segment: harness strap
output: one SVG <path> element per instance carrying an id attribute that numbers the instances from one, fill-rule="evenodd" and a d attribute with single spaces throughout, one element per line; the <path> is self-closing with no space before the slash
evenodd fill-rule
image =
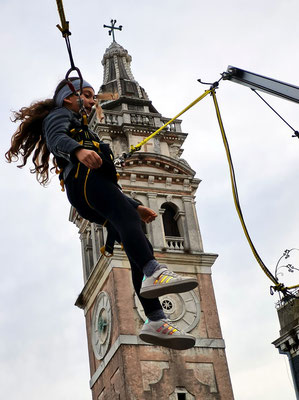
<path id="1" fill-rule="evenodd" d="M 96 151 L 96 152 L 100 152 L 100 143 L 92 139 L 91 135 L 90 137 L 89 131 L 82 128 L 78 130 L 74 128 L 70 130 L 70 136 L 85 148 L 88 149 Z"/>
<path id="2" fill-rule="evenodd" d="M 86 175 L 84 183 L 84 197 L 88 206 L 92 209 L 93 209 L 95 208 L 91 206 L 88 200 L 86 190 L 87 182 L 90 171 L 90 169 L 88 169 Z"/>

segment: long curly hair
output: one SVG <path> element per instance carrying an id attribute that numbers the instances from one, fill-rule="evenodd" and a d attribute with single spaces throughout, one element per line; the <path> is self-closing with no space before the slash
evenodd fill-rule
<path id="1" fill-rule="evenodd" d="M 29 107 L 23 107 L 18 111 L 14 111 L 12 121 L 15 122 L 21 121 L 11 140 L 11 147 L 5 154 L 6 159 L 9 163 L 16 162 L 21 158 L 21 163 L 17 168 L 21 168 L 25 166 L 29 157 L 33 152 L 32 161 L 35 167 L 30 169 L 31 173 L 35 174 L 38 181 L 41 185 L 46 186 L 49 180 L 49 171 L 50 153 L 47 147 L 42 131 L 42 124 L 45 117 L 56 107 L 55 100 L 56 97 L 61 88 L 67 83 L 67 79 L 63 79 L 56 88 L 53 98 L 32 103 Z M 57 167 L 55 157 L 53 157 L 53 169 Z M 72 81 L 79 78 L 71 77 L 73 78 L 68 78 Z"/>

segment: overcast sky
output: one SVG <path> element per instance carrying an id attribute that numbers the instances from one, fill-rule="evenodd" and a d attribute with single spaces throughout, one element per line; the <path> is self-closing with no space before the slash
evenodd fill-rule
<path id="1" fill-rule="evenodd" d="M 63 78 L 69 66 L 65 44 L 56 26 L 59 21 L 55 0 L 32 1 L 0 0 L 1 86 L 1 185 L 2 197 L 1 218 L 0 353 L 0 376 L 1 398 L 16 400 L 91 400 L 84 313 L 73 305 L 83 286 L 80 243 L 76 228 L 68 220 L 69 206 L 65 194 L 60 191 L 56 176 L 47 189 L 41 188 L 27 167 L 21 170 L 4 162 L 3 153 L 8 149 L 15 126 L 10 120 L 11 112 L 36 100 L 51 97 L 58 81 Z M 102 56 L 112 39 L 102 27 L 113 18 L 124 28 L 115 38 L 133 56 L 132 69 L 135 78 L 147 92 L 155 107 L 166 117 L 172 117 L 207 89 L 196 80 L 214 81 L 231 65 L 287 82 L 299 85 L 298 23 L 299 5 L 296 0 L 237 0 L 201 2 L 194 0 L 134 1 L 64 0 L 66 17 L 70 21 L 71 41 L 75 61 L 86 79 L 98 89 L 103 81 Z M 183 116 L 183 131 L 188 133 L 183 155 L 202 181 L 197 192 L 197 209 L 205 251 L 220 254 L 213 268 L 213 280 L 234 392 L 236 400 L 294 400 L 295 396 L 286 356 L 280 355 L 271 342 L 279 337 L 279 325 L 275 307 L 278 297 L 269 295 L 270 282 L 258 266 L 245 239 L 233 204 L 226 158 L 211 98 L 207 97 Z M 248 88 L 227 81 L 221 82 L 218 99 L 234 162 L 244 216 L 256 248 L 271 271 L 284 250 L 299 246 L 298 207 L 298 164 L 299 140 L 291 137 L 293 132 Z M 298 106 L 291 102 L 265 95 L 267 99 L 288 121 L 295 129 L 299 129 Z M 299 275 L 286 273 L 279 279 L 288 284 L 299 283 Z M 299 268 L 299 256 L 293 251 L 294 257 L 287 260 Z"/>

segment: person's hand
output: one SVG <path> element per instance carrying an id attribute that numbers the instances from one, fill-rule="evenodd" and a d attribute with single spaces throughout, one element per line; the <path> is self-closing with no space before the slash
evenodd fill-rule
<path id="1" fill-rule="evenodd" d="M 137 208 L 137 210 L 142 221 L 146 223 L 149 223 L 153 221 L 157 216 L 157 214 L 151 209 L 141 205 L 140 204 Z"/>
<path id="2" fill-rule="evenodd" d="M 101 157 L 96 152 L 92 150 L 84 149 L 81 148 L 75 152 L 75 154 L 79 161 L 84 164 L 87 168 L 94 169 L 100 168 L 103 162 Z"/>

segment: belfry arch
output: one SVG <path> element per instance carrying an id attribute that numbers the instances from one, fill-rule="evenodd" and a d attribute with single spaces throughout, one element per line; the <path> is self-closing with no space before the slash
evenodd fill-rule
<path id="1" fill-rule="evenodd" d="M 179 214 L 178 213 L 178 208 L 175 204 L 168 202 L 161 204 L 161 209 L 165 211 L 163 213 L 162 215 L 164 231 L 166 237 L 181 237 L 183 236 L 180 231 L 178 225 L 177 219 Z"/>

